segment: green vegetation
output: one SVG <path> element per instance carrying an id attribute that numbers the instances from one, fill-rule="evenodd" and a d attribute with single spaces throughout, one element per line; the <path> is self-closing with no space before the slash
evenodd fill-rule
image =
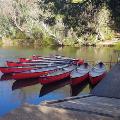
<path id="1" fill-rule="evenodd" d="M 0 46 L 2 46 L 2 44 L 3 44 L 1 40 L 0 41 Z"/>
<path id="2" fill-rule="evenodd" d="M 120 50 L 120 42 L 115 45 L 115 50 Z"/>
<path id="3" fill-rule="evenodd" d="M 0 36 L 2 36 L 2 38 L 9 39 L 13 42 L 13 45 L 20 45 L 18 44 L 27 45 L 31 44 L 41 46 L 47 45 L 45 46 L 52 45 L 68 45 L 72 46 L 81 45 L 94 45 L 101 41 L 110 40 L 112 40 L 120 30 L 120 4 L 119 0 L 65 0 L 12 0 L 4 0 L 0 2 Z"/>

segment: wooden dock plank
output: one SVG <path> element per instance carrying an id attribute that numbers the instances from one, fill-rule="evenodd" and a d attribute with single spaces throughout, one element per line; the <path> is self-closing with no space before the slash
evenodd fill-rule
<path id="1" fill-rule="evenodd" d="M 119 117 L 120 113 L 120 100 L 117 99 L 113 99 L 101 97 L 91 96 L 92 97 L 88 97 L 74 100 L 70 100 L 63 102 L 59 102 L 54 104 L 54 103 L 49 105 L 48 103 L 49 108 L 50 107 L 61 108 L 74 111 L 80 112 L 84 112 L 98 115 L 110 117 Z"/>
<path id="2" fill-rule="evenodd" d="M 82 111 L 78 111 L 67 109 L 57 107 L 49 106 L 41 106 L 29 105 L 25 105 L 20 108 L 7 114 L 7 115 L 1 118 L 0 119 L 1 120 L 113 120 L 113 116 L 97 114 L 95 114 L 95 112 L 92 113 L 88 111 L 88 112 L 81 110 Z M 115 119 L 117 120 L 117 118 Z"/>
<path id="3" fill-rule="evenodd" d="M 98 96 L 108 97 L 115 98 L 120 98 L 120 65 L 119 63 L 115 65 L 112 69 L 102 81 L 91 91 L 91 94 Z"/>

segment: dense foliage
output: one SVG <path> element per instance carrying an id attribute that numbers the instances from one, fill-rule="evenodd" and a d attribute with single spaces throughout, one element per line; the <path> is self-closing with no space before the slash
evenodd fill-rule
<path id="1" fill-rule="evenodd" d="M 0 37 L 12 39 L 13 43 L 20 41 L 20 43 L 29 42 L 33 44 L 40 45 L 53 45 L 57 44 L 64 45 L 70 45 L 91 44 L 96 44 L 98 41 L 109 40 L 113 39 L 115 37 L 116 33 L 119 33 L 120 29 L 120 1 L 118 0 L 0 0 Z"/>

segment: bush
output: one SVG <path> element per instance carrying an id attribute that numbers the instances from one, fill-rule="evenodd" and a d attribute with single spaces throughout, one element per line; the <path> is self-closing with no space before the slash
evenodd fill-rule
<path id="1" fill-rule="evenodd" d="M 116 50 L 120 50 L 120 42 L 116 44 L 114 48 Z"/>
<path id="2" fill-rule="evenodd" d="M 0 40 L 0 46 L 2 46 L 2 43 L 3 45 L 1 38 Z"/>
<path id="3" fill-rule="evenodd" d="M 51 36 L 44 36 L 44 38 L 42 44 L 43 45 L 47 46 L 48 45 L 54 45 L 55 43 L 55 38 Z"/>
<path id="4" fill-rule="evenodd" d="M 65 38 L 63 41 L 64 46 L 65 45 L 66 45 L 70 46 L 68 45 L 73 46 L 77 43 L 78 43 L 77 40 L 76 40 L 73 38 Z"/>

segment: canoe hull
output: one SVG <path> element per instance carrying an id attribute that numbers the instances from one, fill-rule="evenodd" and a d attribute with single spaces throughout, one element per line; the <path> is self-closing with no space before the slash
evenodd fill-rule
<path id="1" fill-rule="evenodd" d="M 1 72 L 6 74 L 11 73 L 22 72 L 26 71 L 34 69 L 32 68 L 7 68 L 3 67 L 3 69 L 1 66 L 0 70 Z"/>
<path id="2" fill-rule="evenodd" d="M 12 75 L 12 78 L 16 80 L 25 79 L 33 78 L 37 78 L 43 75 L 46 75 L 51 72 L 56 71 L 54 70 L 49 70 L 49 71 L 35 72 L 31 73 L 33 72 L 27 73 L 17 73 Z"/>
<path id="3" fill-rule="evenodd" d="M 91 86 L 92 85 L 96 85 L 97 84 L 105 77 L 106 73 L 105 71 L 104 73 L 98 76 L 94 77 L 90 75 L 89 74 L 90 81 Z"/>
<path id="4" fill-rule="evenodd" d="M 10 62 L 8 61 L 6 62 L 8 67 L 16 67 L 25 66 L 29 66 L 31 65 L 19 63 L 14 62 Z"/>
<path id="5" fill-rule="evenodd" d="M 30 63 L 28 62 L 24 63 L 18 62 L 10 62 L 8 61 L 6 62 L 8 67 L 29 67 L 34 66 L 32 67 L 37 66 L 47 66 L 51 63 L 37 63 L 33 62 L 35 63 L 31 62 Z"/>
<path id="6" fill-rule="evenodd" d="M 53 57 L 48 57 L 36 56 L 32 56 L 32 59 L 35 60 L 40 60 L 38 59 L 42 60 L 47 59 L 47 60 L 51 60 L 52 58 Z M 84 63 L 84 60 L 82 59 L 71 59 L 71 61 L 75 64 L 80 65 Z M 60 58 L 54 57 L 54 59 L 59 60 L 70 60 L 70 58 L 65 58 L 67 59 L 63 58 Z"/>
<path id="7" fill-rule="evenodd" d="M 17 59 L 20 61 L 18 62 L 31 62 L 31 60 L 30 59 L 22 58 Z"/>
<path id="8" fill-rule="evenodd" d="M 73 78 L 71 78 L 71 85 L 77 85 L 83 82 L 84 81 L 88 80 L 89 76 L 88 72 L 87 74 L 84 75 L 79 77 Z"/>
<path id="9" fill-rule="evenodd" d="M 54 82 L 59 81 L 68 77 L 70 77 L 70 72 L 67 72 L 59 75 L 53 76 L 47 76 L 43 78 L 39 78 L 39 82 L 43 85 L 49 84 Z"/>

